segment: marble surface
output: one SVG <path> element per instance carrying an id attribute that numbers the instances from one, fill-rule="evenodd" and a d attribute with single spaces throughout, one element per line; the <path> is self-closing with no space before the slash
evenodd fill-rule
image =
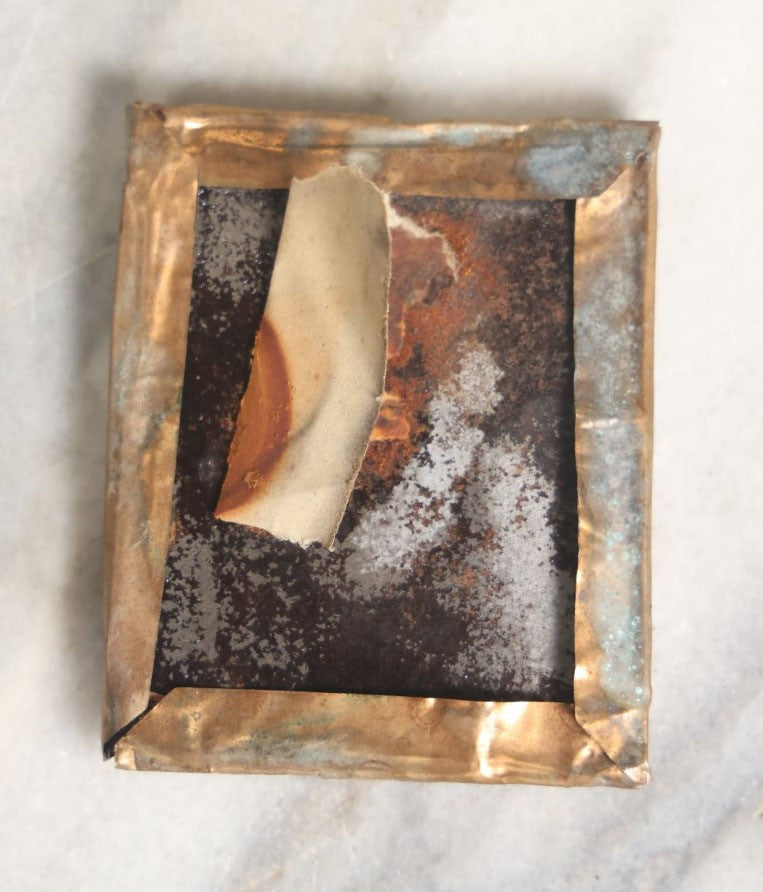
<path id="1" fill-rule="evenodd" d="M 759 888 L 763 872 L 761 539 L 763 475 L 760 462 L 763 305 L 759 295 L 761 180 L 761 6 L 756 2 L 533 3 L 417 0 L 363 2 L 96 2 L 92 0 L 5 0 L 0 28 L 0 160 L 5 177 L 0 215 L 0 397 L 0 446 L 4 461 L 0 519 L 0 680 L 4 703 L 0 731 L 0 885 L 7 890 L 492 889 L 710 890 Z M 411 117 L 458 116 L 511 119 L 556 115 L 661 119 L 654 540 L 654 699 L 651 746 L 654 782 L 639 792 L 324 781 L 315 779 L 130 774 L 100 762 L 98 739 L 102 655 L 99 592 L 108 343 L 125 144 L 124 106 L 134 98 L 367 111 Z"/>

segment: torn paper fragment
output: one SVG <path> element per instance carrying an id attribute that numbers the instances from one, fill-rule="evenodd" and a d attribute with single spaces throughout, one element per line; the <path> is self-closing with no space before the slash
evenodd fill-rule
<path id="1" fill-rule="evenodd" d="M 225 479 L 214 516 L 223 520 L 259 528 L 304 546 L 316 542 L 331 547 L 373 430 L 384 386 L 386 358 L 387 310 L 390 252 L 384 195 L 357 171 L 347 167 L 332 167 L 307 180 L 293 180 L 267 302 L 254 347 L 251 376 L 240 407 Z"/>

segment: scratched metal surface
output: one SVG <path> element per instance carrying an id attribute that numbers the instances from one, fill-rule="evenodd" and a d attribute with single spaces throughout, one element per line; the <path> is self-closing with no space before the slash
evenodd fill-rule
<path id="1" fill-rule="evenodd" d="M 152 689 L 162 694 L 179 685 L 417 694 L 466 698 L 571 701 L 574 659 L 573 630 L 577 529 L 572 382 L 572 203 L 392 196 L 393 273 L 390 294 L 390 353 L 384 406 L 334 550 L 301 548 L 213 518 L 239 404 L 249 374 L 250 352 L 266 296 L 286 199 L 286 191 L 203 188 L 199 193 L 196 252 L 170 544 Z"/>

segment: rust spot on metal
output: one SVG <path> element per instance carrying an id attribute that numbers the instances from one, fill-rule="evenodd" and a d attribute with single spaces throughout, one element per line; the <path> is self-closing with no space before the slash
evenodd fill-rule
<path id="1" fill-rule="evenodd" d="M 405 338 L 405 316 L 406 308 L 436 297 L 439 292 L 453 283 L 453 274 L 449 267 L 443 247 L 443 240 L 432 235 L 415 236 L 401 227 L 392 227 L 391 233 L 392 271 L 389 298 L 389 316 L 388 355 L 393 358 L 401 351 Z"/>
<path id="2" fill-rule="evenodd" d="M 405 410 L 398 397 L 393 394 L 384 392 L 378 416 L 371 437 L 371 441 L 406 440 L 410 434 L 410 425 L 405 416 Z"/>
<path id="3" fill-rule="evenodd" d="M 454 278 L 444 248 L 444 238 L 435 233 L 412 234 L 401 225 L 393 225 L 390 230 L 392 262 L 388 301 L 388 365 L 385 392 L 361 473 L 369 472 L 383 478 L 388 476 L 414 453 L 413 440 L 425 432 L 421 422 L 431 390 L 437 384 L 434 379 L 422 388 L 416 376 L 404 373 L 412 355 L 408 329 L 414 308 L 431 303 L 453 284 Z M 377 444 L 386 444 L 382 450 L 373 447 Z"/>

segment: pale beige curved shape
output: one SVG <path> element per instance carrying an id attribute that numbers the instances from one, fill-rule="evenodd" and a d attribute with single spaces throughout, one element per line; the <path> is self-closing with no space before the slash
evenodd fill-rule
<path id="1" fill-rule="evenodd" d="M 277 537 L 305 545 L 317 542 L 331 547 L 373 430 L 383 390 L 386 362 L 387 301 L 390 261 L 389 235 L 383 194 L 354 168 L 334 166 L 307 180 L 293 180 L 263 320 L 255 343 L 251 377 L 242 402 L 229 455 L 228 469 L 215 514 L 220 519 L 266 530 Z"/>

